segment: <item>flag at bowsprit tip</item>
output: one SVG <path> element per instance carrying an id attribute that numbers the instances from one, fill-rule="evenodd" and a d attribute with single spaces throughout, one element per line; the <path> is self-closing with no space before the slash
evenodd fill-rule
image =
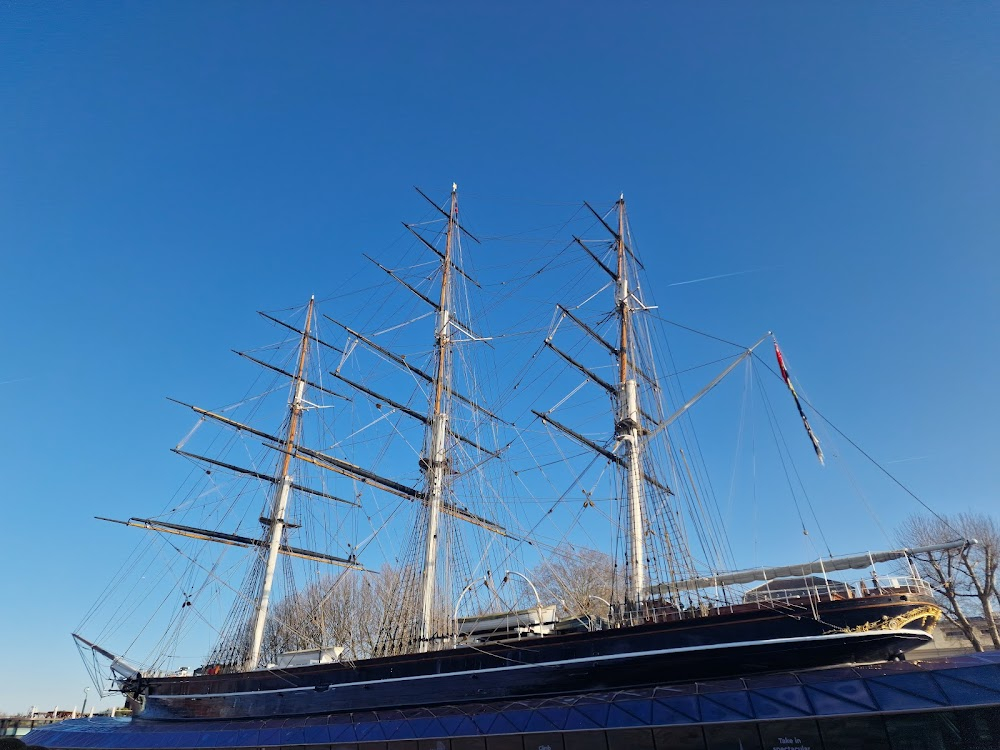
<path id="1" fill-rule="evenodd" d="M 783 379 L 791 393 L 807 433 L 812 443 L 818 459 L 821 464 L 824 464 L 824 456 L 818 439 L 812 430 L 807 417 L 802 407 L 799 399 L 791 380 L 781 352 L 775 337 L 774 340 L 774 346 L 778 365 Z"/>

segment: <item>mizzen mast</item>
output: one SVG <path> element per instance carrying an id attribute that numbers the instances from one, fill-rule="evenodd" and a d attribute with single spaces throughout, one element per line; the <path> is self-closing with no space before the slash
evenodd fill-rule
<path id="1" fill-rule="evenodd" d="M 442 258 L 442 274 L 435 341 L 436 363 L 424 455 L 421 462 L 425 474 L 427 507 L 424 552 L 419 595 L 418 626 L 419 652 L 426 652 L 429 648 L 432 631 L 432 616 L 435 578 L 437 570 L 440 517 L 443 502 L 445 477 L 448 469 L 445 441 L 448 433 L 448 415 L 445 405 L 444 394 L 449 391 L 451 342 L 450 333 L 451 278 L 453 242 L 457 223 L 457 185 L 453 184 L 449 210 L 444 254 Z"/>
<path id="2" fill-rule="evenodd" d="M 616 305 L 619 318 L 618 377 L 618 411 L 615 433 L 616 439 L 625 447 L 626 491 L 626 508 L 628 543 L 627 552 L 627 602 L 636 609 L 645 597 L 646 571 L 644 543 L 643 492 L 643 474 L 641 456 L 640 436 L 643 431 L 634 366 L 630 368 L 629 356 L 631 336 L 631 308 L 626 259 L 625 228 L 625 202 L 622 194 L 617 204 L 618 226 L 615 234 L 617 262 L 616 285 Z"/>
<path id="3" fill-rule="evenodd" d="M 245 668 L 250 671 L 258 666 L 276 565 L 281 548 L 283 534 L 286 524 L 284 517 L 294 480 L 290 474 L 290 464 L 295 451 L 296 439 L 304 408 L 305 368 L 314 308 L 314 299 L 310 298 L 300 343 L 297 368 L 293 382 L 293 395 L 289 405 L 288 427 L 284 437 L 281 462 L 275 478 L 276 489 L 266 537 L 267 545 L 264 576 L 256 605 L 251 636 L 250 648 Z"/>

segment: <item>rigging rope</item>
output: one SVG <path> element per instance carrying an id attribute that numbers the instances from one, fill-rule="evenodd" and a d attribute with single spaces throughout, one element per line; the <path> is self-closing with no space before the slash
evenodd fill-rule
<path id="1" fill-rule="evenodd" d="M 802 397 L 802 401 L 812 409 L 814 413 L 857 450 L 863 456 L 918 503 L 936 519 L 958 536 L 962 536 L 960 532 L 948 522 L 946 518 L 939 514 L 898 479 L 860 446 L 834 424 L 812 404 L 806 399 Z M 782 378 L 767 363 L 761 360 L 762 364 L 777 378 Z"/>

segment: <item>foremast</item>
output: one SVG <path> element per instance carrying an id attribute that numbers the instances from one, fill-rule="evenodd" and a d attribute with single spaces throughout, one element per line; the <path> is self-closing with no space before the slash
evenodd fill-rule
<path id="1" fill-rule="evenodd" d="M 451 274 L 453 245 L 457 219 L 457 185 L 453 183 L 449 210 L 444 254 L 442 260 L 442 273 L 435 340 L 436 363 L 424 455 L 421 462 L 425 477 L 427 513 L 418 607 L 418 650 L 423 653 L 429 650 L 433 630 L 432 621 L 434 592 L 439 552 L 440 519 L 448 467 L 448 459 L 445 442 L 448 431 L 448 416 L 444 395 L 450 391 L 451 325 Z"/>
<path id="2" fill-rule="evenodd" d="M 291 461 L 295 452 L 296 440 L 304 407 L 304 393 L 306 385 L 305 371 L 314 307 L 314 298 L 310 298 L 301 335 L 297 366 L 292 385 L 292 397 L 289 404 L 288 425 L 283 441 L 282 457 L 274 480 L 275 490 L 268 530 L 264 574 L 254 613 L 249 652 L 245 666 L 248 671 L 257 668 L 260 657 L 276 565 L 280 553 L 282 537 L 286 526 L 285 515 L 294 480 L 290 473 Z"/>
<path id="3" fill-rule="evenodd" d="M 617 260 L 616 277 L 616 307 L 619 319 L 618 376 L 618 410 L 615 432 L 616 439 L 625 447 L 626 522 L 628 542 L 626 603 L 636 610 L 645 597 L 646 579 L 646 566 L 644 546 L 644 520 L 643 475 L 640 438 L 643 431 L 634 366 L 630 368 L 629 355 L 632 335 L 630 293 L 628 278 L 625 237 L 625 202 L 622 194 L 617 204 L 618 223 L 615 238 Z"/>

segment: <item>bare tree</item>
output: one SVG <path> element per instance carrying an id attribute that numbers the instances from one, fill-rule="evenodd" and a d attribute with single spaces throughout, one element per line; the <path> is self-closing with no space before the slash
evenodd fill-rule
<path id="1" fill-rule="evenodd" d="M 989 635 L 995 649 L 1000 649 L 1000 635 L 993 612 L 993 602 L 998 596 L 997 570 L 1000 563 L 1000 529 L 993 518 L 982 514 L 973 514 L 963 513 L 956 517 L 957 527 L 966 538 L 976 540 L 976 544 L 962 550 L 963 569 L 968 578 L 968 586 L 974 594 L 979 603 Z"/>
<path id="2" fill-rule="evenodd" d="M 616 590 L 621 591 L 621 583 L 613 558 L 605 553 L 588 548 L 566 544 L 562 544 L 552 551 L 546 559 L 532 569 L 531 578 L 538 584 L 544 598 L 550 596 L 558 602 L 564 615 L 577 617 L 590 614 L 608 614 L 608 603 L 613 603 Z"/>
<path id="3" fill-rule="evenodd" d="M 369 658 L 373 655 L 381 632 L 394 611 L 395 584 L 399 571 L 387 565 L 376 575 L 348 571 L 322 579 L 291 596 L 286 597 L 274 607 L 266 629 L 262 652 L 266 660 L 273 661 L 278 654 L 288 651 L 337 646 L 344 646 L 344 658 L 352 660 Z"/>
<path id="4" fill-rule="evenodd" d="M 1000 636 L 993 613 L 993 602 L 1000 603 L 997 588 L 997 573 L 1000 551 L 1000 532 L 994 519 L 981 514 L 962 513 L 950 518 L 942 517 L 910 516 L 897 529 L 897 538 L 906 547 L 930 546 L 962 538 L 977 542 L 966 547 L 923 554 L 915 557 L 914 561 L 922 576 L 934 585 L 947 618 L 959 628 L 977 652 L 984 648 L 971 618 L 982 616 L 994 648 L 1000 649 Z"/>

